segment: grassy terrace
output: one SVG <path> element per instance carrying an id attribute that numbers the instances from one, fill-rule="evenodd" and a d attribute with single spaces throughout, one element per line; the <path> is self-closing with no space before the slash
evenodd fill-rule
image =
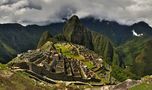
<path id="1" fill-rule="evenodd" d="M 78 54 L 74 54 L 72 51 L 73 48 L 75 48 L 75 46 L 71 45 L 68 43 L 64 44 L 66 43 L 59 43 L 55 44 L 55 46 L 59 52 L 61 48 L 63 55 L 67 56 L 66 57 L 75 59 L 80 60 L 90 69 L 94 67 L 93 62 L 89 61 L 90 60 L 85 60 L 84 56 L 83 56 L 79 54 L 79 50 L 76 48 L 76 51 Z M 89 52 L 89 51 L 88 50 L 88 52 Z M 85 53 L 86 53 L 86 52 L 85 51 Z"/>
<path id="2" fill-rule="evenodd" d="M 63 54 L 64 55 L 69 58 L 71 58 L 79 60 L 84 60 L 85 59 L 82 55 L 76 54 L 75 55 L 72 51 L 73 48 L 76 48 L 74 46 L 67 43 L 67 44 L 61 43 L 59 43 L 55 44 L 55 46 L 59 52 L 60 50 L 60 48 Z M 76 50 L 77 53 L 80 53 L 78 52 L 80 51 Z"/>

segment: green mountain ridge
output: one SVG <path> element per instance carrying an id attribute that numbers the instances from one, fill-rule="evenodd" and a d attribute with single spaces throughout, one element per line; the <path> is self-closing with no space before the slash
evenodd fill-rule
<path id="1" fill-rule="evenodd" d="M 117 49 L 121 58 L 122 66 L 125 67 L 129 68 L 131 72 L 136 74 L 136 75 L 141 77 L 147 75 L 151 75 L 152 73 L 152 72 L 149 72 L 152 70 L 151 65 L 152 61 L 151 58 L 152 60 L 151 56 L 152 52 L 151 50 L 152 42 L 151 44 L 152 38 L 150 37 L 135 37 L 135 38 L 129 41 L 125 44 L 121 46 Z"/>
<path id="2" fill-rule="evenodd" d="M 0 48 L 0 58 L 1 56 L 0 62 L 3 63 L 7 63 L 18 54 L 22 52 L 24 52 L 30 49 L 36 49 L 39 39 L 41 35 L 44 31 L 48 31 L 51 32 L 52 35 L 54 35 L 58 32 L 57 31 L 56 29 L 61 30 L 63 24 L 57 24 L 57 22 L 54 26 L 54 24 L 43 26 L 33 25 L 23 26 L 19 24 L 13 23 L 15 24 L 0 24 L 0 39 L 2 44 L 3 42 L 3 46 L 1 47 Z M 16 52 L 16 53 L 12 55 L 12 53 L 11 55 L 9 50 L 10 49 L 14 49 Z M 8 50 L 7 46 L 8 47 L 10 48 Z"/>
<path id="3" fill-rule="evenodd" d="M 60 33 L 61 34 L 56 37 L 59 39 L 64 39 L 62 33 L 63 26 L 65 23 L 66 22 L 63 22 L 59 23 L 54 23 L 47 25 L 42 26 L 34 25 L 23 26 L 17 23 L 0 24 L 0 38 L 3 42 L 7 46 L 15 50 L 17 54 L 13 55 L 8 55 L 9 51 L 6 50 L 2 47 L 0 47 L 0 51 L 4 51 L 0 53 L 2 60 L 0 60 L 1 63 L 6 63 L 10 61 L 15 55 L 26 51 L 30 49 L 35 49 L 37 46 L 39 39 L 41 35 L 44 31 L 50 31 L 48 32 L 52 34 L 51 35 L 55 36 Z M 134 37 L 133 32 L 132 33 L 133 29 L 136 33 L 141 34 L 141 33 L 145 36 L 151 36 L 152 34 L 152 28 L 146 23 L 142 21 L 139 22 L 132 25 L 122 25 L 116 22 L 117 21 L 112 21 L 102 20 L 102 21 L 95 19 L 91 17 L 85 17 L 87 18 L 80 19 L 80 21 L 84 26 L 89 28 L 89 30 L 95 31 L 107 37 L 114 43 L 115 47 L 117 47 L 117 46 L 125 43 L 133 37 Z"/>
<path id="4" fill-rule="evenodd" d="M 106 59 L 109 64 L 112 64 L 114 57 L 113 57 L 115 53 L 114 47 L 113 46 L 110 40 L 106 37 L 96 32 L 92 31 L 91 31 L 87 28 L 82 25 L 78 17 L 76 16 L 74 16 L 70 18 L 65 25 L 63 31 L 64 36 L 67 41 L 82 45 L 83 45 L 92 50 L 101 55 Z"/>

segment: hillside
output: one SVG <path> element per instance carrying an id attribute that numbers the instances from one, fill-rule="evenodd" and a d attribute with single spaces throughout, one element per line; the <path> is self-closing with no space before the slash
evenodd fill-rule
<path id="1" fill-rule="evenodd" d="M 138 38 L 136 37 L 134 38 L 118 48 L 119 54 L 121 58 L 121 60 L 119 60 L 123 63 L 121 63 L 122 67 L 124 67 L 130 69 L 130 71 L 136 74 L 136 75 L 142 77 L 140 76 L 151 75 L 152 73 L 152 72 L 149 72 L 152 70 L 151 65 L 152 61 L 151 63 L 151 53 L 152 53 L 151 49 L 152 43 L 151 44 L 152 39 L 148 37 L 142 37 Z"/>
<path id="2" fill-rule="evenodd" d="M 44 31 L 48 31 L 52 33 L 50 34 L 55 34 L 59 31 L 56 30 L 62 30 L 63 24 L 57 24 L 57 22 L 54 26 L 54 24 L 43 26 L 31 25 L 27 26 L 23 26 L 19 24 L 0 24 L 0 47 L 1 45 L 0 50 L 0 62 L 3 63 L 7 63 L 9 61 L 19 53 L 26 51 L 30 49 L 34 49 L 36 48 L 40 37 Z"/>
<path id="3" fill-rule="evenodd" d="M 47 83 L 41 81 L 37 81 L 31 78 L 31 75 L 27 73 L 23 72 L 14 72 L 10 70 L 12 69 L 10 69 L 5 65 L 0 64 L 0 90 L 23 90 L 27 89 L 30 90 L 28 89 L 37 90 L 49 90 L 47 89 L 52 88 L 48 85 L 47 84 Z M 43 85 L 45 84 L 46 86 Z"/>
<path id="4" fill-rule="evenodd" d="M 95 31 L 102 34 L 106 36 L 112 41 L 116 44 L 116 46 L 126 43 L 126 41 L 127 41 L 133 38 L 134 37 L 133 33 L 133 29 L 137 34 L 141 34 L 141 33 L 145 36 L 151 36 L 152 34 L 152 28 L 146 23 L 142 21 L 139 22 L 132 25 L 122 25 L 115 21 L 111 21 L 105 20 L 100 21 L 100 20 L 89 17 L 87 18 L 81 19 L 81 23 L 82 23 L 91 30 L 94 31 Z"/>
<path id="5" fill-rule="evenodd" d="M 60 33 L 60 36 L 58 35 L 58 38 L 63 39 L 62 33 L 65 22 L 60 22 L 62 23 L 55 23 L 47 25 L 42 26 L 34 25 L 23 26 L 19 24 L 16 23 L 12 24 L 0 24 L 0 40 L 1 44 L 0 51 L 0 62 L 2 63 L 6 63 L 9 61 L 19 53 L 26 51 L 30 49 L 35 49 L 37 46 L 39 39 L 44 31 L 48 31 L 52 36 L 56 36 L 56 35 Z M 118 44 L 119 45 L 126 43 L 126 42 L 134 37 L 133 33 L 133 29 L 137 34 L 142 34 L 145 36 L 151 36 L 152 34 L 152 30 L 150 26 L 144 22 L 140 22 L 129 26 L 127 25 L 122 25 L 114 21 L 110 21 L 104 20 L 101 21 L 93 18 L 91 17 L 86 17 L 88 18 L 80 19 L 80 21 L 85 27 L 89 28 L 89 30 L 97 32 L 109 38 L 117 48 Z M 89 36 L 88 40 L 90 38 Z M 91 42 L 86 42 L 89 43 Z"/>
<path id="6" fill-rule="evenodd" d="M 137 75 L 141 76 L 150 75 L 152 74 L 151 70 L 152 72 L 152 66 L 151 68 L 152 64 L 152 38 L 151 40 L 147 41 L 144 46 L 143 50 L 141 52 L 135 59 L 133 69 Z"/>

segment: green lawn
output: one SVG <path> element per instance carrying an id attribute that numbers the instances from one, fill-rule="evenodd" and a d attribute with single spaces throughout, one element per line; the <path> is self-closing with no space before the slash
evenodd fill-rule
<path id="1" fill-rule="evenodd" d="M 152 90 L 152 83 L 148 84 L 146 83 L 142 83 L 142 84 L 135 86 L 129 89 L 130 90 Z"/>

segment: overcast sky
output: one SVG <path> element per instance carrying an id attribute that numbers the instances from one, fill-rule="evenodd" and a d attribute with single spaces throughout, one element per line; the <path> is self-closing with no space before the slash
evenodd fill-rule
<path id="1" fill-rule="evenodd" d="M 152 26 L 152 0 L 0 0 L 0 23 L 12 23 L 29 24 L 33 24 L 44 25 L 50 23 L 63 21 L 62 18 L 67 17 L 68 17 L 75 14 L 82 18 L 89 16 L 91 16 L 97 19 L 103 20 L 102 19 L 110 20 L 114 20 L 122 24 L 132 24 L 139 21 L 144 21 L 148 23 L 148 24 Z"/>

